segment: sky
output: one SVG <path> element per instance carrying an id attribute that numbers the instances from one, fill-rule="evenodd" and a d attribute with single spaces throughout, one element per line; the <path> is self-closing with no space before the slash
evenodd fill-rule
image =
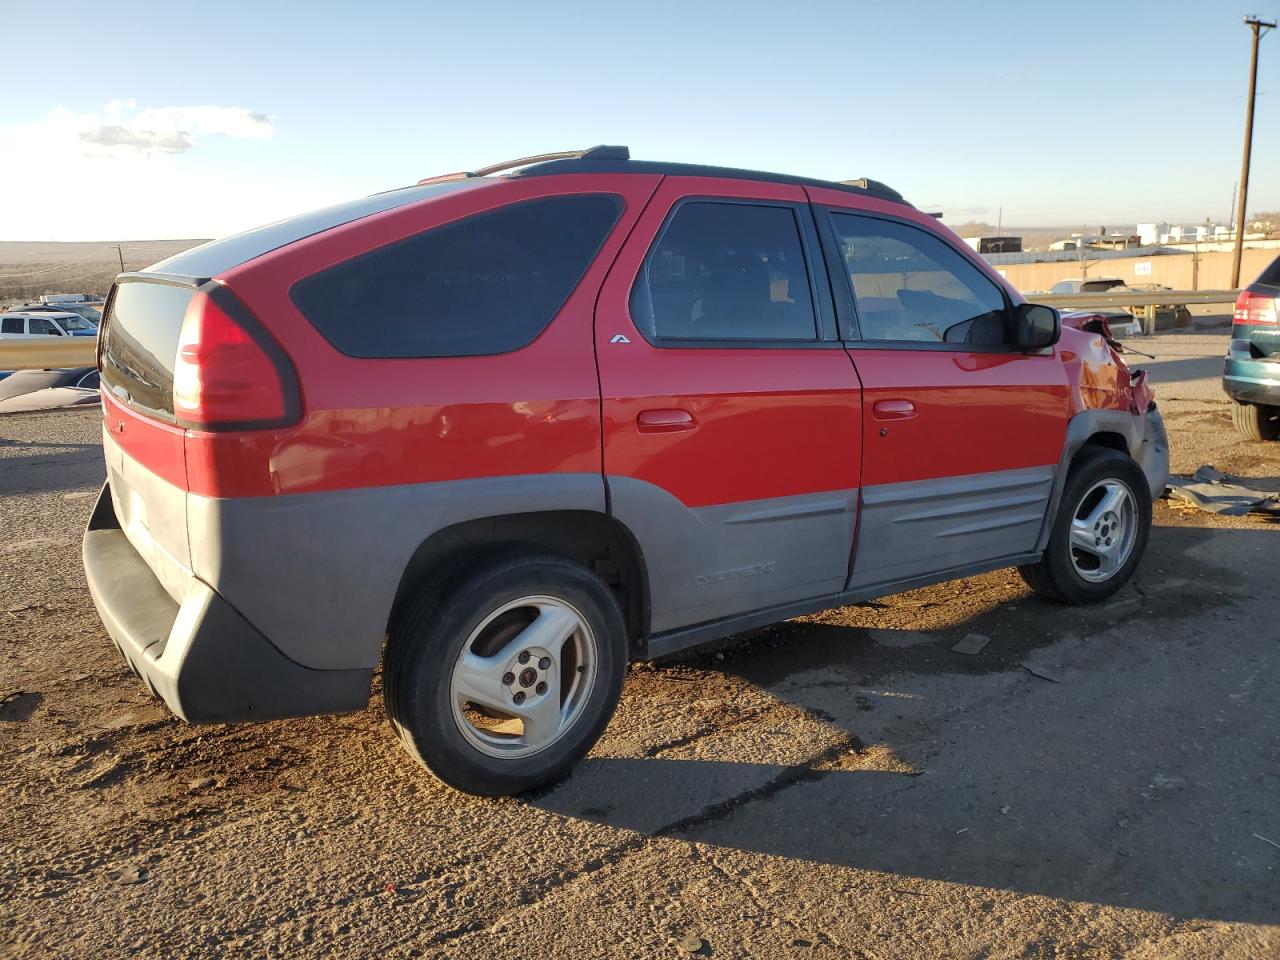
<path id="1" fill-rule="evenodd" d="M 1280 0 L 1123 2 L 760 2 L 744 0 L 433 3 L 237 2 L 209 4 L 0 0 L 0 33 L 11 47 L 0 103 L 0 240 L 106 240 L 214 237 L 428 176 L 536 153 L 608 143 L 629 145 L 634 158 L 751 167 L 837 180 L 865 176 L 881 180 L 954 225 L 971 219 L 1009 225 L 1122 225 L 1154 220 L 1226 220 L 1241 159 L 1250 41 L 1245 12 L 1276 20 Z M 1280 209 L 1280 34 L 1278 30 L 1262 39 L 1249 211 Z"/>

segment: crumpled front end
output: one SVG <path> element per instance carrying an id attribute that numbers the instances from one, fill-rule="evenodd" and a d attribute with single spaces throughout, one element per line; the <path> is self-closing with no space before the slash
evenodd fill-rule
<path id="1" fill-rule="evenodd" d="M 1098 434 L 1118 435 L 1146 476 L 1153 500 L 1163 495 L 1169 476 L 1169 447 L 1167 433 L 1145 370 L 1131 369 L 1121 354 L 1122 345 L 1112 338 L 1104 320 L 1081 315 L 1063 328 L 1060 349 L 1068 379 L 1072 415 L 1067 444 L 1076 448 Z"/>

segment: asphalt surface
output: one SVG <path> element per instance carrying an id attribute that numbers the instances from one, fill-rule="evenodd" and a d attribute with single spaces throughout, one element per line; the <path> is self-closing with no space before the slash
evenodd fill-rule
<path id="1" fill-rule="evenodd" d="M 1158 503 L 1150 550 L 1133 584 L 1101 607 L 1060 608 L 1033 597 L 1009 570 L 769 627 L 677 661 L 631 669 L 620 708 L 599 745 L 566 783 L 522 799 L 476 800 L 447 790 L 414 765 L 391 736 L 377 691 L 363 714 L 246 726 L 188 727 L 146 695 L 104 636 L 84 587 L 77 544 L 102 473 L 96 409 L 0 417 L 0 956 L 601 957 L 1280 957 L 1280 601 L 1275 588 L 1280 529 L 1263 518 L 1222 519 Z M 1236 440 L 1217 384 L 1226 332 L 1217 330 L 1142 340 L 1172 436 L 1176 471 L 1206 463 L 1254 477 L 1280 478 L 1280 448 Z M 951 649 L 974 633 L 988 640 L 976 655 Z"/>

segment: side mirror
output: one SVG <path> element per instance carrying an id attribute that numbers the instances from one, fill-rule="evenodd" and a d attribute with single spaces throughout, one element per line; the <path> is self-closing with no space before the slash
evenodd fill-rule
<path id="1" fill-rule="evenodd" d="M 1052 346 L 1060 340 L 1061 328 L 1061 320 L 1059 312 L 1054 308 L 1038 304 L 1024 303 L 1015 307 L 1015 335 L 1018 348 L 1025 352 L 1038 351 Z"/>

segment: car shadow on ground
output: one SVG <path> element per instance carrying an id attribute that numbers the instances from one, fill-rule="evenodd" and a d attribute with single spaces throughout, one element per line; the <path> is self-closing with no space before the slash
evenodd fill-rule
<path id="1" fill-rule="evenodd" d="M 0 448 L 5 451 L 0 457 L 0 496 L 20 496 L 33 493 L 65 491 L 102 484 L 105 473 L 101 443 L 39 443 L 0 439 Z M 47 448 L 59 450 L 55 453 L 38 453 L 33 451 Z M 7 451 L 19 450 L 16 456 Z"/>
<path id="2" fill-rule="evenodd" d="M 1153 384 L 1158 385 L 1197 380 L 1206 378 L 1211 379 L 1222 377 L 1224 362 L 1224 357 L 1193 357 L 1174 359 L 1159 358 L 1153 361 L 1136 355 L 1132 355 L 1127 358 L 1130 367 L 1147 370 Z M 1221 398 L 1225 402 L 1227 398 L 1224 393 Z"/>
<path id="3" fill-rule="evenodd" d="M 801 765 L 743 762 L 742 740 L 709 728 L 693 755 L 588 758 L 567 783 L 529 800 L 542 809 L 641 833 L 797 860 L 914 878 L 1160 912 L 1178 917 L 1276 923 L 1280 852 L 1258 836 L 1280 841 L 1280 747 L 1274 704 L 1280 700 L 1280 657 L 1256 631 L 1232 629 L 1227 613 L 1261 587 L 1246 571 L 1277 554 L 1274 532 L 1180 527 L 1157 528 L 1139 577 L 1107 607 L 1066 609 L 1032 597 L 1019 601 L 1013 618 L 1003 604 L 939 633 L 935 642 L 888 649 L 870 641 L 867 629 L 812 622 L 788 623 L 758 652 L 739 647 L 718 669 L 755 683 L 781 702 L 807 714 L 816 753 Z M 990 649 L 973 658 L 949 651 L 956 640 L 972 631 L 991 635 Z"/>

